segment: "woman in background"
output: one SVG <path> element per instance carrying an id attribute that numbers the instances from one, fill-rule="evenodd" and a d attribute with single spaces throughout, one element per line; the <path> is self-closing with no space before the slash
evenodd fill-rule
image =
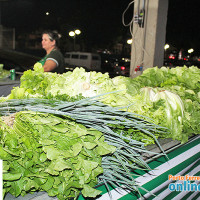
<path id="1" fill-rule="evenodd" d="M 59 39 L 61 36 L 55 31 L 44 31 L 42 35 L 42 47 L 46 52 L 46 56 L 39 61 L 43 66 L 44 70 L 44 72 L 56 72 L 60 74 L 62 74 L 64 71 L 64 58 L 62 54 L 58 48 L 58 43 Z"/>

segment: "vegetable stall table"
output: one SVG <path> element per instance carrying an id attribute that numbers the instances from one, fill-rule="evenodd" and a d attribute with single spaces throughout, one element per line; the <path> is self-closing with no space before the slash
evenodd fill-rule
<path id="1" fill-rule="evenodd" d="M 143 74 L 133 79 L 126 77 L 118 76 L 111 79 L 108 75 L 94 72 L 87 72 L 81 68 L 76 68 L 71 72 L 60 75 L 53 73 L 44 73 L 41 65 L 35 64 L 34 69 L 24 72 L 20 86 L 13 89 L 9 99 L 3 98 L 6 102 L 2 102 L 1 111 L 2 116 L 9 114 L 8 118 L 4 118 L 4 122 L 13 122 L 14 127 L 5 125 L 6 129 L 2 131 L 4 137 L 13 150 L 5 149 L 2 158 L 10 160 L 7 166 L 9 170 L 5 170 L 4 182 L 6 195 L 5 200 L 25 200 L 29 199 L 36 200 L 65 199 L 79 195 L 77 200 L 88 200 L 90 196 L 100 200 L 120 199 L 129 200 L 141 198 L 163 200 L 174 199 L 199 199 L 200 187 L 199 159 L 200 153 L 199 149 L 200 93 L 200 70 L 196 67 L 178 67 L 170 69 L 165 67 L 157 67 L 146 69 Z M 156 145 L 146 146 L 151 152 L 159 152 L 157 156 L 148 156 L 142 142 L 147 144 L 158 143 L 162 146 L 158 149 Z M 102 152 L 98 148 L 105 145 L 108 151 Z M 89 134 L 91 128 L 99 132 L 99 134 Z M 89 137 L 89 139 L 82 134 L 95 136 L 98 140 Z M 155 137 L 164 138 L 172 138 L 157 141 Z M 62 144 L 69 139 L 76 142 Z M 104 145 L 97 143 L 102 137 Z M 103 182 L 96 182 L 96 176 Z M 162 148 L 167 154 L 161 153 Z M 14 137 L 17 142 L 12 143 Z M 65 157 L 68 163 L 63 162 Z M 31 193 L 23 197 L 19 196 Z M 14 198 L 11 194 L 19 197 Z M 96 166 L 91 164 L 92 160 Z M 73 162 L 74 158 L 78 162 Z M 150 123 L 154 121 L 155 125 Z M 39 193 L 35 191 L 44 191 Z"/>
<path id="2" fill-rule="evenodd" d="M 152 199 L 156 200 L 163 199 L 161 200 L 168 199 L 192 199 L 194 200 L 200 198 L 200 186 L 197 184 L 200 180 L 200 136 L 192 136 L 186 144 L 180 144 L 180 142 L 169 139 L 165 139 L 159 141 L 166 153 L 167 153 L 168 159 L 164 156 L 155 157 L 147 157 L 145 158 L 148 162 L 152 170 L 147 173 L 142 174 L 134 180 L 139 183 L 139 185 L 151 192 L 145 192 L 141 189 L 141 194 L 148 200 Z M 5 200 L 52 200 L 56 200 L 56 197 L 50 197 L 44 192 L 37 192 L 39 193 L 29 194 L 23 197 L 20 196 L 16 198 L 9 194 L 6 195 Z M 130 192 L 117 189 L 110 188 L 112 197 L 112 200 L 130 200 L 139 199 L 139 196 L 134 195 Z M 96 189 L 102 190 L 102 195 L 95 199 L 102 200 L 109 200 L 111 199 L 106 189 L 105 185 L 97 185 Z M 159 149 L 155 145 L 151 145 L 146 148 L 154 152 L 159 152 Z M 81 194 L 78 198 L 78 200 L 86 200 Z M 191 179 L 196 177 L 197 181 L 194 183 Z M 157 196 L 153 196 L 152 193 L 156 195 Z M 183 190 L 181 192 L 177 190 Z"/>
<path id="3" fill-rule="evenodd" d="M 149 162 L 149 166 L 153 169 L 148 173 L 144 174 L 135 179 L 140 185 L 152 193 L 141 192 L 144 196 L 145 199 L 164 200 L 175 199 L 198 199 L 200 196 L 200 184 L 198 187 L 198 183 L 200 179 L 200 136 L 196 136 L 198 137 L 191 138 L 189 142 L 182 145 L 178 143 L 170 142 L 169 141 L 165 144 L 165 149 L 170 146 L 172 147 L 166 150 L 168 158 L 169 156 L 169 161 L 163 156 L 153 160 Z M 118 200 L 116 199 L 125 200 L 132 200 L 140 198 L 126 191 L 112 189 L 111 193 L 113 200 Z M 110 199 L 110 197 L 106 190 L 105 186 L 103 185 L 97 188 L 103 191 L 103 195 L 96 199 L 101 200 L 106 200 Z M 196 189 L 191 187 L 192 183 L 188 179 L 194 176 L 198 178 L 196 185 Z M 170 179 L 169 175 L 177 176 L 177 182 Z M 179 191 L 182 187 L 182 192 L 176 192 L 176 186 L 179 182 Z M 82 196 L 77 200 L 83 200 L 84 198 Z M 151 193 L 157 195 L 158 196 L 152 196 Z M 181 178 L 185 180 L 180 181 Z M 173 144 L 177 145 L 171 146 Z"/>

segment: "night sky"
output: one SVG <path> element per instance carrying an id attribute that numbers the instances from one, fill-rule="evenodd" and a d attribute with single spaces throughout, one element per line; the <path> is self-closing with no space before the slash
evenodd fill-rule
<path id="1" fill-rule="evenodd" d="M 75 28 L 79 28 L 82 32 L 81 37 L 88 41 L 92 45 L 102 46 L 106 44 L 111 43 L 117 40 L 130 38 L 129 27 L 125 27 L 122 23 L 122 14 L 130 2 L 133 2 L 130 0 L 41 0 L 9 0 L 1 2 L 1 22 L 4 26 L 16 28 L 16 34 L 43 29 L 56 29 L 67 37 L 69 31 Z M 166 42 L 169 43 L 178 48 L 193 48 L 199 51 L 200 47 L 200 38 L 199 15 L 197 4 L 198 0 L 169 0 L 168 17 L 166 33 Z M 133 15 L 133 5 L 132 5 L 125 16 L 125 20 L 128 24 Z M 47 17 L 45 12 L 51 13 Z"/>
<path id="2" fill-rule="evenodd" d="M 174 46 L 178 48 L 182 48 L 186 49 L 193 48 L 200 56 L 200 25 L 199 20 L 200 22 L 199 8 L 197 5 L 199 4 L 199 0 L 169 0 L 168 17 L 166 33 L 166 41 Z"/>

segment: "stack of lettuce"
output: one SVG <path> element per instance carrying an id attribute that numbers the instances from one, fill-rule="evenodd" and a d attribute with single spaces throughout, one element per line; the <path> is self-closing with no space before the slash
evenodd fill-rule
<path id="1" fill-rule="evenodd" d="M 145 70 L 142 75 L 132 79 L 128 77 L 118 76 L 110 79 L 107 73 L 86 72 L 83 68 L 77 68 L 72 72 L 68 72 L 61 75 L 53 73 L 44 73 L 40 65 L 36 64 L 33 71 L 31 70 L 26 71 L 21 78 L 21 86 L 13 89 L 10 95 L 4 99 L 43 98 L 56 99 L 73 101 L 74 100 L 93 96 L 101 94 L 108 94 L 100 100 L 105 104 L 114 107 L 119 107 L 124 110 L 144 116 L 149 117 L 149 121 L 168 128 L 169 132 L 166 134 L 161 134 L 157 137 L 164 138 L 170 138 L 181 141 L 183 143 L 187 141 L 189 136 L 193 134 L 199 134 L 200 104 L 200 71 L 196 66 L 187 67 L 165 68 L 167 67 L 158 68 L 156 67 Z M 146 137 L 142 137 L 132 136 L 132 137 L 148 144 L 153 142 Z"/>

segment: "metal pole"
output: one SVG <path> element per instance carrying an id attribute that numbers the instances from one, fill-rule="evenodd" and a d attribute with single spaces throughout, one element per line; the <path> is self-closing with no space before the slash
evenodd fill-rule
<path id="1" fill-rule="evenodd" d="M 76 41 L 75 43 L 76 37 L 76 33 L 74 36 L 74 52 L 76 50 L 75 47 Z"/>

